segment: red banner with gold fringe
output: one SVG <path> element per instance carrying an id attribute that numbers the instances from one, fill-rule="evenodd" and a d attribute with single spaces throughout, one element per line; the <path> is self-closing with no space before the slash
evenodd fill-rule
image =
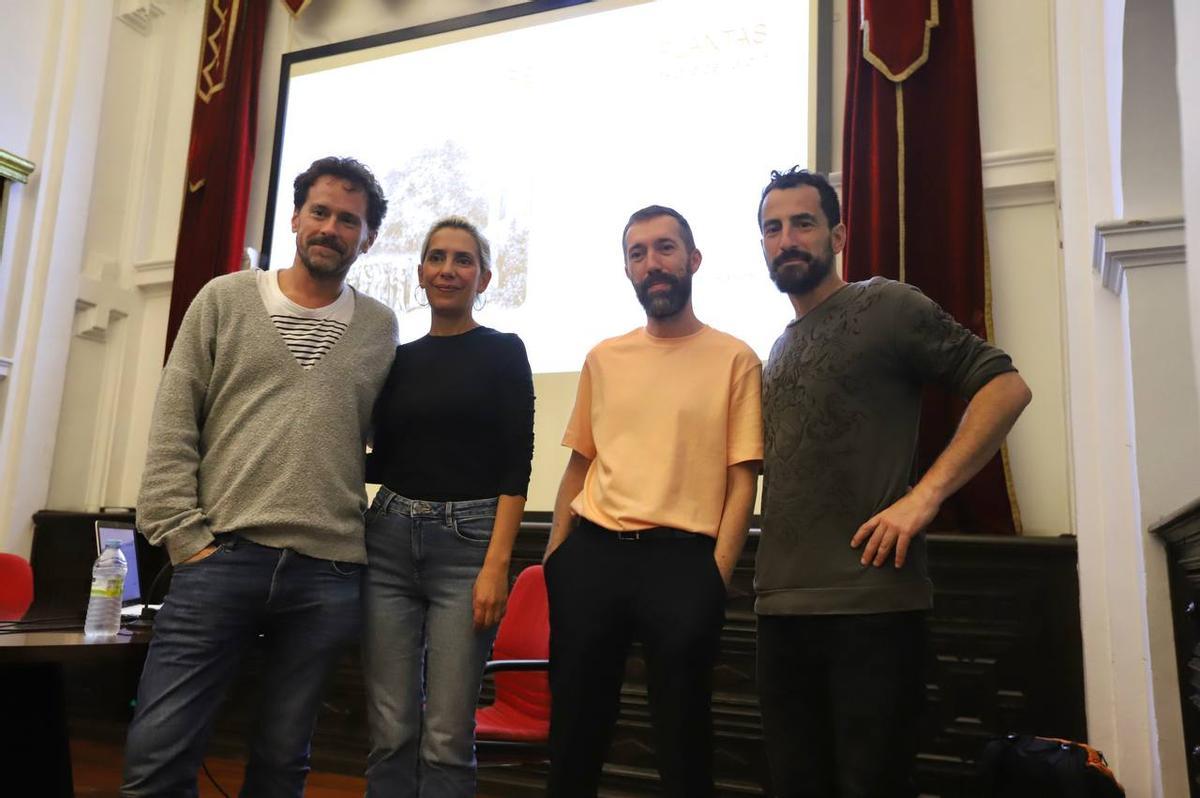
<path id="1" fill-rule="evenodd" d="M 258 86 L 268 0 L 207 0 L 190 138 L 184 199 L 177 242 L 166 345 L 168 355 L 185 312 L 197 292 L 214 276 L 239 270 L 242 260 L 250 183 L 254 161 Z"/>
<path id="2" fill-rule="evenodd" d="M 860 280 L 879 275 L 914 284 L 979 336 L 991 339 L 990 289 L 983 207 L 982 176 L 971 0 L 850 0 L 847 87 L 845 110 L 842 190 L 848 237 L 844 257 L 846 280 Z M 1019 534 L 1020 518 L 1004 451 L 946 503 L 930 530 Z M 923 407 L 917 474 L 923 473 L 946 446 L 961 417 L 964 404 L 938 387 L 927 390 Z"/>
<path id="3" fill-rule="evenodd" d="M 196 293 L 212 278 L 241 268 L 248 202 L 255 152 L 258 88 L 269 0 L 205 0 L 205 12 L 189 148 L 184 199 L 177 242 L 165 352 L 169 354 L 182 318 Z M 282 0 L 291 14 L 298 15 L 309 5 L 310 0 Z"/>

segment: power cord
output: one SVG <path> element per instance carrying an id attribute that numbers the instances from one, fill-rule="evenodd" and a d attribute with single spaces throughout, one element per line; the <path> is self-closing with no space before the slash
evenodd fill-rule
<path id="1" fill-rule="evenodd" d="M 217 781 L 210 771 L 206 762 L 202 762 L 202 768 L 205 775 L 217 791 L 225 798 L 231 798 L 231 796 L 227 793 L 225 791 Z"/>

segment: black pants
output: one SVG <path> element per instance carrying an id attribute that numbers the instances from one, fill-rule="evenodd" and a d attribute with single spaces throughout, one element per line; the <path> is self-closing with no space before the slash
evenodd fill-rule
<path id="1" fill-rule="evenodd" d="M 925 612 L 900 612 L 864 615 L 758 616 L 758 680 L 765 742 L 771 777 L 771 794 L 783 798 L 908 798 L 917 794 L 912 775 L 924 698 Z"/>
<path id="2" fill-rule="evenodd" d="M 552 798 L 585 798 L 596 795 L 600 772 L 616 721 L 627 653 L 632 641 L 639 640 L 645 653 L 649 698 L 659 770 L 665 796 L 703 798 L 712 794 L 711 680 L 724 616 L 725 587 L 713 558 L 714 540 L 702 535 L 625 541 L 585 520 L 548 559 L 545 570 L 550 610 L 550 683 L 552 694 L 548 795 Z"/>

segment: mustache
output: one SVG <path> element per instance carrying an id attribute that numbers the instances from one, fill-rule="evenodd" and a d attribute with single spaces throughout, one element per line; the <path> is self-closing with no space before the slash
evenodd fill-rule
<path id="1" fill-rule="evenodd" d="M 314 236 L 308 240 L 308 247 L 321 246 L 332 249 L 341 254 L 345 254 L 344 248 L 341 242 L 336 238 L 329 236 Z"/>
<path id="2" fill-rule="evenodd" d="M 654 285 L 662 283 L 671 286 L 675 286 L 679 285 L 679 280 L 672 275 L 661 273 L 656 273 L 648 276 L 642 281 L 641 286 L 643 290 L 647 290 Z"/>
<path id="3" fill-rule="evenodd" d="M 795 248 L 790 248 L 782 251 L 772 260 L 772 267 L 777 270 L 786 262 L 790 260 L 799 260 L 810 265 L 813 261 L 813 255 L 806 251 Z"/>

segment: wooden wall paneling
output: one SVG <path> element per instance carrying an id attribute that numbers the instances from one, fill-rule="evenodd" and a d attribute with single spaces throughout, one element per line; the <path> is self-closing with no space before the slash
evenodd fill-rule
<path id="1" fill-rule="evenodd" d="M 1168 561 L 1172 612 L 1185 746 L 1190 794 L 1194 798 L 1200 797 L 1200 500 L 1183 508 L 1177 513 L 1152 527 L 1149 531 L 1164 541 L 1168 547 Z"/>

